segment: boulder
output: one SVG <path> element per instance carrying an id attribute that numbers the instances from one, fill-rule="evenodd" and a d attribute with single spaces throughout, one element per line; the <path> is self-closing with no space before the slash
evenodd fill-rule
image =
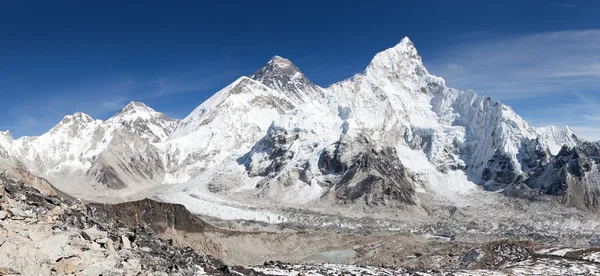
<path id="1" fill-rule="evenodd" d="M 12 216 L 13 219 L 23 219 L 27 217 L 27 214 L 22 210 L 18 208 L 16 208 L 12 207 L 14 208 L 9 208 L 8 211 Z"/>
<path id="2" fill-rule="evenodd" d="M 122 249 L 131 249 L 131 244 L 128 237 L 126 236 L 122 236 L 121 238 L 122 242 L 123 246 L 122 244 Z"/>
<path id="3" fill-rule="evenodd" d="M 81 259 L 77 257 L 73 258 L 64 258 L 59 261 L 53 266 L 53 270 L 56 271 L 61 272 L 65 274 L 72 274 L 77 272 L 81 270 L 80 269 Z"/>
<path id="4" fill-rule="evenodd" d="M 108 237 L 107 232 L 98 230 L 97 228 L 93 227 L 81 231 L 81 235 L 87 240 L 91 241 L 95 241 L 101 239 L 106 238 Z"/>

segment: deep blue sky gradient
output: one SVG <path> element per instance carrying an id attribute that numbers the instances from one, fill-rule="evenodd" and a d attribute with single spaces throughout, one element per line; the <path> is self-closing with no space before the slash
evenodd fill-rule
<path id="1" fill-rule="evenodd" d="M 391 1 L 331 1 L 2 1 L 0 5 L 0 129 L 10 129 L 15 137 L 44 133 L 67 114 L 81 111 L 105 120 L 130 100 L 140 100 L 172 117 L 182 118 L 218 90 L 242 75 L 250 75 L 274 55 L 280 55 L 291 60 L 316 84 L 326 86 L 362 71 L 376 53 L 394 45 L 407 35 L 416 45 L 426 65 L 434 73 L 441 72 L 446 61 L 453 58 L 450 50 L 499 38 L 507 39 L 547 32 L 600 29 L 600 1 L 579 0 L 574 1 Z M 492 93 L 495 97 L 511 105 L 528 119 L 544 121 L 527 107 L 531 101 Z M 538 96 L 537 103 L 552 107 L 559 102 Z M 593 95 L 593 86 L 580 93 Z M 478 84 L 474 85 L 458 89 L 476 89 Z M 447 78 L 451 86 L 454 80 Z"/>

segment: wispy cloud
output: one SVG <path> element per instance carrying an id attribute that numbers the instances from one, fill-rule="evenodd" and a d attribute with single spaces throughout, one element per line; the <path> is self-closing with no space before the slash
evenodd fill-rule
<path id="1" fill-rule="evenodd" d="M 539 125 L 562 124 L 571 125 L 585 133 L 581 135 L 589 139 L 600 139 L 600 131 L 591 131 L 598 125 L 600 116 L 600 47 L 600 30 L 574 30 L 531 34 L 509 37 L 498 34 L 477 36 L 472 39 L 460 39 L 459 43 L 446 50 L 441 51 L 429 59 L 425 58 L 425 62 L 431 72 L 445 78 L 449 86 L 463 90 L 472 89 L 479 93 L 513 105 L 518 113 Z"/>
<path id="2" fill-rule="evenodd" d="M 587 12 L 598 12 L 598 10 L 596 9 L 591 8 L 582 6 L 576 5 L 569 3 L 553 3 L 555 6 L 568 9 L 574 9 Z"/>
<path id="3" fill-rule="evenodd" d="M 440 52 L 430 60 L 426 60 L 428 67 L 433 73 L 444 77 L 450 86 L 456 87 L 464 90 L 471 89 L 501 100 L 519 98 L 531 98 L 569 91 L 591 90 L 600 88 L 600 30 L 586 30 L 584 31 L 568 31 L 541 33 L 513 37 L 489 36 L 485 39 L 466 40 L 447 50 Z"/>

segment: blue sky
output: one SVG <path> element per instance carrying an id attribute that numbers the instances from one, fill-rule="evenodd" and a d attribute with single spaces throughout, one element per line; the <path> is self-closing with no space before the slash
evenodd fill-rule
<path id="1" fill-rule="evenodd" d="M 0 129 L 10 129 L 15 137 L 43 134 L 67 114 L 81 111 L 100 119 L 108 118 L 131 100 L 139 100 L 172 117 L 182 118 L 214 93 L 240 76 L 252 74 L 275 54 L 292 60 L 317 85 L 326 86 L 363 70 L 375 54 L 398 43 L 402 37 L 409 36 L 416 46 L 430 72 L 445 78 L 449 86 L 463 90 L 470 89 L 510 105 L 533 125 L 569 124 L 583 137 L 600 140 L 600 35 L 600 1 L 588 0 L 562 1 L 391 1 L 378 0 L 365 2 L 331 1 L 145 1 L 55 1 L 0 1 Z"/>

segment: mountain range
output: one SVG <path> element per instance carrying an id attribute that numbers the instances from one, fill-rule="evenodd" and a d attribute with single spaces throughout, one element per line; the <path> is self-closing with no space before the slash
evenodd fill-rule
<path id="1" fill-rule="evenodd" d="M 240 202 L 258 206 L 289 206 L 300 209 L 315 205 L 339 207 L 422 209 L 428 205 L 426 198 L 434 197 L 442 201 L 451 194 L 479 188 L 499 196 L 532 200 L 551 197 L 559 204 L 592 211 L 599 207 L 600 179 L 598 164 L 600 160 L 600 145 L 581 140 L 568 126 L 532 127 L 510 107 L 471 91 L 462 91 L 447 87 L 444 80 L 429 73 L 411 40 L 405 37 L 395 46 L 376 54 L 364 72 L 326 87 L 315 85 L 289 60 L 276 56 L 249 77 L 243 76 L 216 93 L 181 120 L 171 119 L 140 102 L 132 102 L 106 121 L 96 120 L 83 113 L 69 115 L 46 133 L 38 137 L 12 138 L 9 132 L 0 133 L 0 168 L 10 172 L 22 171 L 46 180 L 60 190 L 85 200 L 119 202 L 138 197 L 152 197 L 183 204 L 195 212 L 222 218 L 259 219 L 244 208 L 238 208 L 234 216 L 228 211 Z M 274 215 L 268 221 L 283 221 Z"/>

